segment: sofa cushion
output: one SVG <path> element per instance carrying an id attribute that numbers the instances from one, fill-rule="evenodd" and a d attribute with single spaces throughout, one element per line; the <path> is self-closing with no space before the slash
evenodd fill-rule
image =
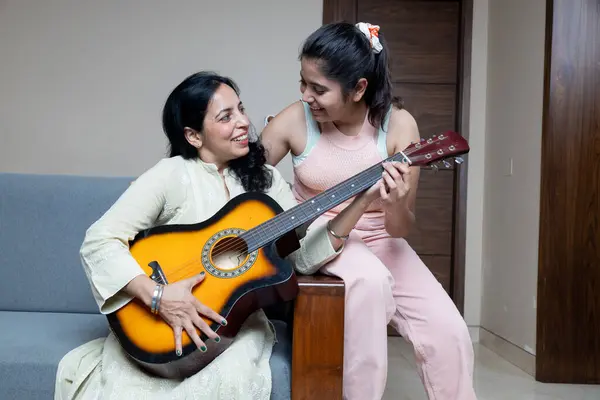
<path id="1" fill-rule="evenodd" d="M 105 316 L 98 314 L 40 313 L 34 312 L 10 312 L 0 311 L 0 375 L 2 379 L 0 386 L 0 399 L 46 400 L 53 399 L 57 366 L 64 355 L 77 346 L 97 338 L 104 337 L 108 334 L 108 325 Z"/>
<path id="2" fill-rule="evenodd" d="M 127 187 L 131 178 L 108 178 L 52 175 L 0 174 L 0 264 L 4 275 L 0 282 L 0 310 L 90 313 L 99 313 L 80 260 L 79 250 L 87 228 L 107 210 Z"/>
<path id="3" fill-rule="evenodd" d="M 105 316 L 98 314 L 43 313 L 33 312 L 12 312 L 0 311 L 0 347 L 0 375 L 2 379 L 0 386 L 0 399 L 18 399 L 25 400 L 52 399 L 54 395 L 55 380 L 58 363 L 65 354 L 82 344 L 97 338 L 105 337 L 108 333 L 108 326 Z M 272 400 L 289 400 L 291 391 L 291 339 L 286 324 L 280 321 L 273 321 L 276 331 L 278 341 L 274 347 L 270 362 L 273 380 Z"/>

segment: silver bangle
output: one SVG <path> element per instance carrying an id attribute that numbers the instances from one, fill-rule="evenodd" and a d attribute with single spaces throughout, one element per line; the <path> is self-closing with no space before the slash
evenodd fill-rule
<path id="1" fill-rule="evenodd" d="M 151 304 L 151 313 L 154 314 L 158 314 L 159 306 L 160 306 L 160 302 L 164 288 L 163 285 L 157 284 L 154 290 L 154 291 Z"/>
<path id="2" fill-rule="evenodd" d="M 344 236 L 341 236 L 335 233 L 331 228 L 331 221 L 330 219 L 327 223 L 327 228 L 330 234 L 336 238 L 337 238 L 344 241 L 348 239 L 349 238 L 349 234 Z"/>

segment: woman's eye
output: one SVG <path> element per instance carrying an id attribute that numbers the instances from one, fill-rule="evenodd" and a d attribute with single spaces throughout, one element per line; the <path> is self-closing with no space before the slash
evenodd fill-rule
<path id="1" fill-rule="evenodd" d="M 227 122 L 230 121 L 231 118 L 230 115 L 224 115 L 226 116 L 222 117 L 221 121 L 223 122 Z"/>

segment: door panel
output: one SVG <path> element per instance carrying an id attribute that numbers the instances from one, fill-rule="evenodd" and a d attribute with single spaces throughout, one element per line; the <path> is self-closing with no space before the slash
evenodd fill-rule
<path id="1" fill-rule="evenodd" d="M 416 223 L 407 240 L 413 249 L 420 255 L 443 255 L 448 256 L 452 255 L 452 228 L 453 212 L 452 208 L 453 194 L 453 171 L 441 170 L 436 173 L 432 170 L 422 169 L 419 184 L 415 209 Z M 450 276 L 450 264 L 444 274 Z"/>
<path id="2" fill-rule="evenodd" d="M 547 10 L 546 85 L 545 89 L 541 173 L 541 199 L 537 323 L 536 379 L 544 382 L 600 384 L 600 93 L 600 0 L 548 0 Z"/>
<path id="3" fill-rule="evenodd" d="M 404 106 L 415 118 L 419 126 L 420 134 L 424 138 L 450 130 L 457 130 L 458 122 L 459 99 L 464 81 L 459 75 L 464 48 L 461 44 L 464 12 L 459 1 L 453 0 L 324 0 L 324 23 L 344 20 L 355 23 L 359 21 L 372 23 L 380 26 L 390 48 L 390 58 L 395 94 L 403 98 Z M 454 260 L 464 260 L 464 250 L 456 251 L 457 222 L 465 222 L 455 215 L 455 202 L 465 191 L 457 192 L 457 183 L 462 182 L 459 168 L 443 169 L 435 173 L 429 168 L 422 168 L 416 203 L 416 225 L 407 240 L 445 289 L 452 296 L 455 289 L 462 296 L 461 285 L 456 283 Z M 452 298 L 462 311 L 462 300 Z M 462 265 L 457 271 L 465 271 Z"/>
<path id="4" fill-rule="evenodd" d="M 435 1 L 419 2 L 388 0 L 359 0 L 357 10 L 358 21 L 369 22 L 380 26 L 390 49 L 392 75 L 395 82 L 446 83 L 457 83 L 459 18 L 459 1 Z"/>

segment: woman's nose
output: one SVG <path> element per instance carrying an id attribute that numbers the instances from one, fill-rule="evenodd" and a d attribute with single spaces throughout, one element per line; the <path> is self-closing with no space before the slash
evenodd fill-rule
<path id="1" fill-rule="evenodd" d="M 303 92 L 301 97 L 301 101 L 308 103 L 312 103 L 314 101 L 314 97 L 310 94 L 308 90 L 307 90 Z"/>

